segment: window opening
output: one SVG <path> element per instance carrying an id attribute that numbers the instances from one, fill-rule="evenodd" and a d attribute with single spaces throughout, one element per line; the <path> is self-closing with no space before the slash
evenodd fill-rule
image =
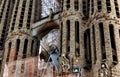
<path id="1" fill-rule="evenodd" d="M 27 53 L 27 49 L 28 45 L 27 47 L 28 43 L 28 39 L 25 39 L 23 51 L 23 58 L 26 58 Z"/>
<path id="2" fill-rule="evenodd" d="M 79 43 L 79 22 L 77 21 L 75 21 L 75 49 L 76 53 L 75 51 L 77 57 L 80 56 L 80 52 Z"/>
<path id="3" fill-rule="evenodd" d="M 101 12 L 102 8 L 102 5 L 101 0 L 97 0 L 97 4 L 98 12 Z"/>
<path id="4" fill-rule="evenodd" d="M 106 59 L 106 54 L 105 45 L 104 32 L 103 23 L 99 23 L 99 28 L 100 34 L 100 38 L 101 42 L 100 40 L 101 44 L 101 48 L 102 60 Z"/>
<path id="5" fill-rule="evenodd" d="M 112 53 L 113 61 L 116 62 L 118 61 L 117 58 L 116 46 L 115 41 L 114 28 L 112 24 L 109 25 L 110 37 L 111 45 L 112 49 Z"/>
<path id="6" fill-rule="evenodd" d="M 17 39 L 16 43 L 16 47 L 15 56 L 14 60 L 17 60 L 18 52 L 19 54 L 20 43 L 20 39 Z"/>

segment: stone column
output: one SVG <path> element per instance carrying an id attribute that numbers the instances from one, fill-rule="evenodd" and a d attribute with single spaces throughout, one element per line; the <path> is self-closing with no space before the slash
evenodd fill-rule
<path id="1" fill-rule="evenodd" d="M 72 57 L 75 57 L 75 21 L 72 19 L 70 19 L 70 55 L 72 55 Z"/>
<path id="2" fill-rule="evenodd" d="M 120 38 L 119 35 L 119 30 L 118 30 L 120 25 L 114 24 L 113 23 L 114 31 L 114 36 L 115 40 L 116 50 L 118 62 L 120 62 L 120 51 L 119 53 L 120 49 L 120 43 L 118 42 Z"/>
<path id="3" fill-rule="evenodd" d="M 66 23 L 66 19 L 63 19 L 64 23 L 63 21 L 63 30 L 62 34 L 63 32 L 62 36 L 62 40 L 63 38 L 62 43 L 62 54 L 61 55 L 65 54 L 64 55 L 65 57 L 65 55 L 67 51 L 66 52 L 67 48 L 66 50 L 67 46 L 66 47 L 67 42 L 67 37 L 66 39 L 67 36 L 66 29 L 67 31 L 66 26 L 67 26 Z"/>
<path id="4" fill-rule="evenodd" d="M 112 59 L 112 51 L 111 47 L 110 34 L 109 27 L 109 23 L 107 21 L 103 23 L 104 31 L 105 43 L 106 56 L 106 58 L 108 62 L 109 65 L 111 65 Z"/>
<path id="5" fill-rule="evenodd" d="M 110 15 L 111 17 L 115 17 L 116 15 L 115 7 L 114 0 L 110 0 L 111 6 L 111 11 Z"/>
<path id="6" fill-rule="evenodd" d="M 96 45 L 96 57 L 97 57 L 96 65 L 94 67 L 96 67 L 94 68 L 94 72 L 96 72 L 96 73 L 94 73 L 94 77 L 98 77 L 98 71 L 101 65 L 101 59 L 102 59 L 102 55 L 101 55 L 101 47 L 100 47 L 101 45 L 100 45 L 100 32 L 99 32 L 99 25 L 98 25 L 98 22 L 94 22 L 94 27 L 95 27 L 95 39 L 96 39 L 96 44 L 95 45 Z M 97 68 L 96 68 L 97 67 Z"/>
<path id="7" fill-rule="evenodd" d="M 107 7 L 106 9 L 107 4 L 106 6 L 106 0 L 101 0 L 102 4 L 102 13 L 106 13 L 107 11 Z"/>

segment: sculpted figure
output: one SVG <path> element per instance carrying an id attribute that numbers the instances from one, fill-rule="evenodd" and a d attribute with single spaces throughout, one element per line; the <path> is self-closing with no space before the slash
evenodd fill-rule
<path id="1" fill-rule="evenodd" d="M 101 66 L 100 73 L 100 77 L 109 77 L 108 66 L 106 63 L 102 63 Z"/>
<path id="2" fill-rule="evenodd" d="M 50 22 L 52 20 L 53 16 L 53 12 L 52 8 L 50 8 L 50 12 L 49 16 Z"/>

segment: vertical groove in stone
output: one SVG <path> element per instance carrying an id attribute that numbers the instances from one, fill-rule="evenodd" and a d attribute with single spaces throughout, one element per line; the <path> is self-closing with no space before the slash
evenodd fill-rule
<path id="1" fill-rule="evenodd" d="M 93 51 L 94 55 L 94 63 L 96 63 L 97 59 L 96 46 L 96 36 L 95 29 L 94 25 L 92 25 L 93 35 L 93 49 L 94 53 Z"/>
<path id="2" fill-rule="evenodd" d="M 10 31 L 13 31 L 15 27 L 15 24 L 18 11 L 19 4 L 20 0 L 17 0 L 15 4 L 15 5 L 12 17 L 11 24 L 10 23 L 11 26 Z"/>

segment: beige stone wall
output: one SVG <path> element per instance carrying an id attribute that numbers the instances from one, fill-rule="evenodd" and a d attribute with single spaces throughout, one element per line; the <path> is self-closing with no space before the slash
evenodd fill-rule
<path id="1" fill-rule="evenodd" d="M 101 0 L 102 8 L 100 12 L 98 12 L 98 7 L 97 0 L 94 0 L 94 11 L 92 15 L 91 14 L 92 10 L 91 6 L 92 0 L 90 0 L 90 3 L 89 18 L 84 20 L 82 19 L 85 18 L 84 14 L 82 13 L 83 7 L 82 9 L 83 3 L 82 5 L 82 0 L 79 0 L 79 9 L 78 11 L 74 10 L 74 0 L 70 0 L 70 6 L 69 10 L 67 10 L 66 5 L 67 5 L 66 0 L 64 0 L 62 13 L 60 13 L 61 19 L 57 21 L 54 22 L 57 22 L 59 24 L 63 23 L 64 24 L 59 26 L 62 30 L 61 34 L 62 38 L 61 43 L 62 48 L 61 51 L 62 51 L 61 55 L 69 54 L 67 52 L 67 40 L 66 36 L 67 34 L 66 29 L 67 31 L 66 25 L 66 21 L 69 20 L 70 20 L 70 39 L 69 44 L 70 48 L 69 59 L 71 65 L 71 60 L 73 57 L 73 61 L 74 65 L 72 66 L 80 66 L 81 68 L 81 77 L 99 77 L 99 71 L 101 67 L 102 59 L 100 41 L 99 23 L 103 22 L 104 34 L 105 45 L 106 55 L 106 63 L 108 66 L 111 77 L 119 77 L 119 67 L 120 57 L 119 59 L 120 53 L 120 42 L 119 44 L 120 39 L 120 35 L 119 31 L 120 27 L 120 20 L 116 15 L 114 0 L 110 0 L 111 8 L 111 12 L 107 14 L 106 0 Z M 23 77 L 24 75 L 20 73 L 22 71 L 25 75 L 25 76 L 28 76 L 32 73 L 27 73 L 27 71 L 25 71 L 23 72 L 23 68 L 22 70 L 21 67 L 25 67 L 24 69 L 30 70 L 29 69 L 27 65 L 30 62 L 14 62 L 15 53 L 16 51 L 16 40 L 19 39 L 20 39 L 20 47 L 19 52 L 17 58 L 18 60 L 22 60 L 24 44 L 24 41 L 27 37 L 28 41 L 27 54 L 27 58 L 35 55 L 36 52 L 38 47 L 36 45 L 38 41 L 32 37 L 31 36 L 31 28 L 29 29 L 26 28 L 28 16 L 29 6 L 31 0 L 26 0 L 26 7 L 25 7 L 23 23 L 21 29 L 19 26 L 20 22 L 19 22 L 21 14 L 23 0 L 20 0 L 19 6 L 18 7 L 16 19 L 13 32 L 11 29 L 15 12 L 15 10 L 17 2 L 15 2 L 15 6 L 13 10 L 12 17 L 10 24 L 9 33 L 5 42 L 5 46 L 4 57 L 3 61 L 2 70 L 3 70 L 6 63 L 6 60 L 8 52 L 8 46 L 9 42 L 12 42 L 11 50 L 10 53 L 9 62 L 13 62 L 15 63 L 16 68 L 14 70 L 11 66 L 10 71 L 11 69 L 14 74 L 15 72 L 14 77 L 18 77 L 18 75 L 21 77 Z M 90 29 L 91 52 L 92 60 L 92 68 L 89 70 L 84 69 L 85 64 L 85 60 L 84 55 L 85 55 L 84 42 L 84 33 L 86 29 Z M 118 64 L 114 65 L 113 63 L 112 52 L 110 37 L 109 25 L 112 24 L 114 28 L 114 34 L 116 49 L 117 54 Z M 75 21 L 78 21 L 79 23 L 79 38 L 80 42 L 79 46 L 80 50 L 80 56 L 78 57 L 75 56 Z M 94 58 L 95 54 L 94 53 L 94 47 L 93 42 L 94 44 L 93 35 L 94 37 L 93 32 L 92 26 L 94 25 L 95 29 L 95 37 L 96 55 L 97 59 L 95 62 Z M 30 25 L 31 26 L 34 21 L 34 14 L 35 4 L 35 0 L 32 1 L 33 5 L 31 9 L 33 9 L 32 12 L 31 16 Z M 5 20 L 5 15 L 6 13 L 3 13 L 2 20 L 0 23 L 0 38 L 1 36 Z M 34 51 L 33 54 L 30 53 L 32 40 L 34 40 L 33 51 Z M 6 3 L 4 12 L 8 11 L 7 10 L 8 0 L 6 2 Z M 30 77 L 36 77 L 35 73 L 40 70 L 36 70 L 35 68 L 34 74 L 35 75 Z M 46 77 L 49 75 L 52 77 L 53 77 L 53 74 L 50 75 L 51 72 L 46 74 Z M 72 76 L 73 77 L 77 76 L 70 73 L 68 76 L 68 77 Z M 118 2 L 119 12 L 120 10 L 120 3 Z M 0 6 L 0 8 L 0 13 L 2 10 Z M 4 4 L 0 4 L 1 7 Z M 78 62 L 76 62 L 76 59 L 78 59 Z M 2 0 L 3 3 L 4 0 Z M 0 51 L 4 51 L 2 50 L 0 50 Z M 116 0 L 118 1 L 120 0 Z"/>
<path id="2" fill-rule="evenodd" d="M 103 23 L 104 33 L 105 46 L 106 54 L 106 62 L 109 68 L 111 68 L 111 66 L 113 66 L 112 50 L 111 45 L 110 36 L 109 25 L 112 24 L 113 24 L 114 28 L 114 33 L 115 39 L 116 49 L 118 61 L 119 63 L 119 41 L 119 23 L 119 18 L 116 17 L 115 6 L 114 1 L 112 0 L 110 0 L 111 8 L 111 12 L 109 13 L 107 13 L 106 0 L 101 0 L 102 6 L 101 4 L 102 8 L 101 12 L 98 12 L 97 5 L 97 0 L 94 0 L 94 12 L 91 16 L 91 10 L 92 8 L 90 7 L 90 16 L 87 20 L 83 20 L 80 18 L 84 17 L 82 13 L 82 7 L 80 7 L 79 11 L 75 11 L 74 8 L 74 2 L 71 0 L 70 1 L 70 6 L 71 6 L 69 10 L 66 9 L 66 2 L 65 0 L 63 6 L 63 10 L 62 14 L 66 16 L 63 16 L 62 19 L 63 26 L 62 42 L 62 54 L 65 54 L 67 52 L 66 49 L 66 31 L 66 21 L 69 20 L 70 20 L 71 23 L 70 28 L 70 55 L 71 53 L 72 57 L 75 57 L 75 37 L 74 39 L 75 32 L 74 34 L 75 27 L 74 23 L 77 19 L 80 23 L 80 54 L 79 61 L 80 61 L 79 65 L 82 69 L 82 77 L 98 77 L 98 72 L 101 67 L 102 60 L 101 59 L 102 57 L 101 52 L 100 41 L 99 24 L 100 23 L 102 22 Z M 91 34 L 91 43 L 92 59 L 92 69 L 91 71 L 87 71 L 83 69 L 84 65 L 84 35 L 84 31 L 89 28 L 90 28 Z M 94 55 L 93 36 L 93 32 L 92 27 L 94 24 L 95 30 L 96 52 L 97 60 L 95 63 L 94 59 Z M 80 4 L 82 5 L 82 0 L 79 0 Z M 118 6 L 120 6 L 119 2 L 118 1 Z M 119 65 L 118 63 L 116 67 L 120 66 Z M 93 76 L 89 75 L 92 74 Z M 90 0 L 90 4 L 91 2 L 91 0 Z M 116 75 L 112 76 L 115 77 L 115 76 Z M 109 71 L 111 71 L 110 69 Z M 91 4 L 90 5 L 91 7 Z M 120 11 L 120 8 L 119 9 Z"/>
<path id="3" fill-rule="evenodd" d="M 5 46 L 4 57 L 2 67 L 3 70 L 2 71 L 4 70 L 4 66 L 5 66 L 8 53 L 8 45 L 10 41 L 12 43 L 11 50 L 9 56 L 9 62 L 14 62 L 15 64 L 13 71 L 11 67 L 11 69 L 13 72 L 11 73 L 15 73 L 15 77 L 18 77 L 16 76 L 20 75 L 20 77 L 22 77 L 21 75 L 21 71 L 25 69 L 20 68 L 22 67 L 25 67 L 26 70 L 27 68 L 27 63 L 26 63 L 22 66 L 22 63 L 21 62 L 17 62 L 14 60 L 16 51 L 16 43 L 17 39 L 20 39 L 20 45 L 18 54 L 17 59 L 18 60 L 22 60 L 23 58 L 22 59 L 23 55 L 23 52 L 25 40 L 26 38 L 28 41 L 28 42 L 26 54 L 26 58 L 33 56 L 35 56 L 37 51 L 37 47 L 36 49 L 38 41 L 34 38 L 31 35 L 31 26 L 34 21 L 34 10 L 33 10 L 35 7 L 35 0 L 26 0 L 24 15 L 22 20 L 23 20 L 22 26 L 20 29 L 19 24 L 22 24 L 18 21 L 20 21 L 21 11 L 23 7 L 22 8 L 23 0 L 20 0 L 19 4 L 17 6 L 17 2 L 15 2 L 15 5 L 13 10 L 12 17 L 10 24 L 9 32 L 5 42 Z M 16 20 L 14 26 L 13 25 L 14 15 L 17 10 L 16 18 L 15 18 Z M 28 16 L 29 12 L 28 14 L 30 8 L 31 8 L 31 15 L 30 14 L 28 18 Z M 33 49 L 31 50 L 32 41 L 34 41 L 33 45 Z M 30 28 L 27 27 L 27 24 L 30 24 Z M 27 19 L 30 19 L 30 23 L 26 22 L 29 20 Z M 14 27 L 14 30 L 10 29 L 13 27 Z M 33 6 L 31 7 L 30 7 L 30 3 Z M 18 6 L 18 8 L 16 11 L 16 7 Z M 33 1 L 32 4 L 29 2 Z M 30 15 L 31 16 L 31 20 L 30 17 Z M 32 55 L 31 53 L 32 50 Z"/>

